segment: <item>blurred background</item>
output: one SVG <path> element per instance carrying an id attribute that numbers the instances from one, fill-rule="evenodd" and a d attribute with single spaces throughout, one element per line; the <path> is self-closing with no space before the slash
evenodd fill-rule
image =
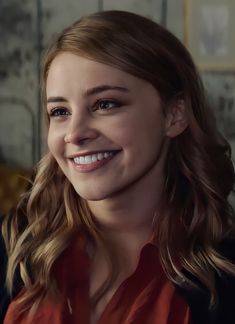
<path id="1" fill-rule="evenodd" d="M 193 56 L 199 69 L 210 101 L 214 110 L 219 127 L 232 146 L 235 153 L 235 42 L 234 31 L 235 0 L 229 0 L 101 0 L 0 0 L 0 34 L 1 38 L 0 51 L 0 214 L 7 213 L 16 203 L 19 196 L 28 185 L 26 178 L 30 178 L 35 164 L 47 150 L 46 139 L 47 132 L 40 100 L 40 66 L 44 51 L 54 34 L 60 32 L 63 28 L 83 15 L 102 10 L 117 9 L 130 11 L 144 15 L 167 27 L 172 32 L 186 45 Z"/>

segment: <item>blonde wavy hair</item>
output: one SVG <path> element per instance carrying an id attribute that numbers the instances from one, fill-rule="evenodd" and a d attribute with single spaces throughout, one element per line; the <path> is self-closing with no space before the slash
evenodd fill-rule
<path id="1" fill-rule="evenodd" d="M 209 289 L 212 305 L 216 300 L 215 274 L 222 271 L 235 275 L 235 266 L 217 252 L 218 245 L 233 229 L 232 221 L 233 210 L 228 202 L 228 196 L 233 189 L 235 178 L 230 146 L 217 130 L 213 116 L 207 106 L 200 78 L 189 53 L 176 37 L 155 22 L 135 14 L 121 11 L 105 11 L 83 17 L 65 30 L 53 41 L 45 56 L 43 71 L 43 98 L 46 99 L 45 86 L 51 63 L 58 54 L 68 52 L 88 58 L 95 61 L 107 64 L 150 82 L 159 92 L 166 108 L 170 102 L 180 98 L 185 101 L 189 126 L 181 135 L 172 139 L 165 167 L 166 178 L 164 188 L 164 212 L 155 219 L 155 233 L 158 240 L 161 263 L 168 277 L 178 285 L 194 285 L 181 269 L 184 268 Z M 102 244 L 110 264 L 110 273 L 107 279 L 92 298 L 94 303 L 100 299 L 115 278 L 115 262 L 99 231 L 96 227 L 86 203 L 75 191 L 71 184 L 63 174 L 54 158 L 48 153 L 38 164 L 35 179 L 31 189 L 21 200 L 13 216 L 3 222 L 3 232 L 9 257 L 7 272 L 7 288 L 12 292 L 15 272 L 18 267 L 27 292 L 18 301 L 21 311 L 34 308 L 47 293 L 55 290 L 55 284 L 51 277 L 51 270 L 54 263 L 66 248 L 80 227 L 88 233 L 95 244 Z"/>

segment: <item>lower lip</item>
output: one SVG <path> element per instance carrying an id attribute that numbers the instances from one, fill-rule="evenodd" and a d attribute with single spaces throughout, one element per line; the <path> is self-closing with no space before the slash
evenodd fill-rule
<path id="1" fill-rule="evenodd" d="M 115 153 L 104 159 L 102 160 L 98 160 L 95 162 L 94 162 L 87 164 L 77 164 L 72 160 L 71 160 L 73 165 L 77 171 L 82 172 L 89 172 L 94 171 L 100 168 L 105 165 L 117 155 L 117 153 Z"/>

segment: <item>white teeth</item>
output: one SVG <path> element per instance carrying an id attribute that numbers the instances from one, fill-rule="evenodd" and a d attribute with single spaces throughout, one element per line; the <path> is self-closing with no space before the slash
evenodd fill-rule
<path id="1" fill-rule="evenodd" d="M 77 164 L 79 164 L 79 159 L 80 161 L 79 157 L 75 157 L 77 158 L 74 158 L 74 162 Z"/>
<path id="2" fill-rule="evenodd" d="M 92 162 L 92 156 L 88 155 L 89 156 L 85 156 L 85 163 L 87 164 Z"/>
<path id="3" fill-rule="evenodd" d="M 92 162 L 96 162 L 97 161 L 97 157 L 94 153 L 92 156 Z"/>
<path id="4" fill-rule="evenodd" d="M 103 160 L 104 156 L 104 154 L 102 153 L 98 153 L 97 158 L 98 156 L 98 160 Z"/>
<path id="5" fill-rule="evenodd" d="M 77 164 L 88 164 L 93 163 L 97 161 L 100 161 L 107 158 L 114 154 L 111 152 L 103 152 L 105 153 L 100 152 L 100 153 L 89 155 L 77 157 L 74 158 L 74 162 Z"/>

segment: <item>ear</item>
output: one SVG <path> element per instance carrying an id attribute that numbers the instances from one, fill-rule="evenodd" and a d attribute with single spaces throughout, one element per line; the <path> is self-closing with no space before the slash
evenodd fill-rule
<path id="1" fill-rule="evenodd" d="M 179 135 L 180 134 L 187 128 L 188 124 L 187 118 L 185 110 L 185 103 L 183 99 L 177 99 L 174 103 L 169 106 L 168 109 L 166 117 L 165 132 L 166 136 L 173 138 Z"/>

